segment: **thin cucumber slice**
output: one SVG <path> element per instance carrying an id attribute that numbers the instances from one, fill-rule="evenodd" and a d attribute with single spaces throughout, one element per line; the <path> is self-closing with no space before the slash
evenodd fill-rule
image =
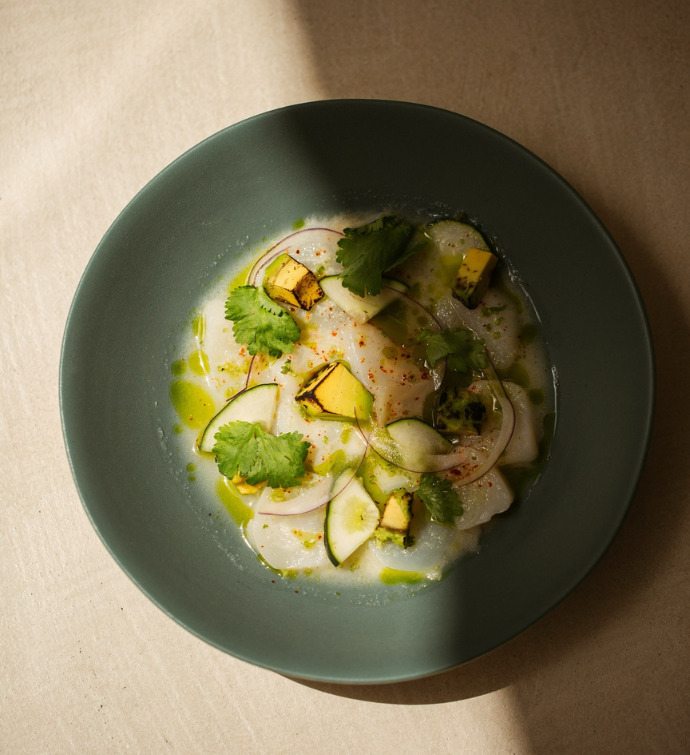
<path id="1" fill-rule="evenodd" d="M 418 418 L 404 418 L 395 421 L 386 426 L 388 432 L 393 439 L 407 455 L 433 455 L 450 453 L 453 449 L 453 445 L 431 425 Z"/>
<path id="2" fill-rule="evenodd" d="M 418 418 L 404 418 L 391 423 L 381 430 L 369 432 L 369 428 L 361 428 L 367 442 L 385 461 L 410 473 L 429 473 L 451 468 L 465 461 L 465 450 L 455 446 L 430 425 Z"/>
<path id="3" fill-rule="evenodd" d="M 215 442 L 215 435 L 222 425 L 235 421 L 242 421 L 260 424 L 264 431 L 270 432 L 277 405 L 279 388 L 276 383 L 257 385 L 239 392 L 212 418 L 199 439 L 198 447 L 201 452 L 212 453 Z"/>
<path id="4" fill-rule="evenodd" d="M 387 500 L 391 492 L 400 488 L 413 489 L 418 487 L 420 479 L 419 475 L 405 471 L 399 467 L 385 461 L 377 454 L 370 454 L 362 466 L 362 478 L 365 489 L 377 503 L 384 504 Z"/>
<path id="5" fill-rule="evenodd" d="M 334 483 L 334 491 L 340 487 L 339 480 L 344 475 L 350 477 L 349 482 L 329 501 L 326 512 L 324 539 L 327 554 L 331 562 L 337 567 L 342 563 L 374 534 L 380 519 L 379 510 L 358 479 L 352 476 L 350 470 L 345 470 Z"/>
<path id="6" fill-rule="evenodd" d="M 342 286 L 342 275 L 332 275 L 320 279 L 319 284 L 326 295 L 355 320 L 361 323 L 366 322 L 380 312 L 399 296 L 398 294 L 407 290 L 406 284 L 393 279 L 383 279 L 383 287 L 382 292 L 374 296 L 361 297 Z"/>

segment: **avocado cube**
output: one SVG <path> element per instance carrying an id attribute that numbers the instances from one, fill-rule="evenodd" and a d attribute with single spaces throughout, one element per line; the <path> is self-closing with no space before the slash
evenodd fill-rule
<path id="1" fill-rule="evenodd" d="M 266 292 L 272 299 L 299 307 L 305 310 L 310 310 L 324 295 L 322 290 L 315 276 L 308 268 L 285 253 L 276 258 L 266 269 L 263 285 Z"/>
<path id="2" fill-rule="evenodd" d="M 470 390 L 455 386 L 447 386 L 441 392 L 437 401 L 435 415 L 435 425 L 437 430 L 442 433 L 454 435 L 479 435 L 481 431 L 481 426 L 486 414 L 486 408 L 480 398 Z"/>
<path id="3" fill-rule="evenodd" d="M 453 288 L 454 295 L 468 308 L 472 309 L 476 308 L 484 296 L 490 284 L 492 273 L 498 261 L 497 257 L 490 252 L 474 248 L 469 248 L 458 271 Z"/>
<path id="4" fill-rule="evenodd" d="M 250 495 L 255 493 L 267 484 L 264 480 L 256 485 L 252 485 L 246 482 L 246 478 L 242 477 L 238 474 L 235 474 L 230 480 L 240 494 L 245 495 Z"/>
<path id="5" fill-rule="evenodd" d="M 405 547 L 410 544 L 409 529 L 412 517 L 412 494 L 404 490 L 396 490 L 391 493 L 384 506 L 383 514 L 375 535 L 378 542 L 392 541 L 401 547 Z"/>
<path id="6" fill-rule="evenodd" d="M 324 419 L 352 420 L 356 419 L 364 420 L 369 418 L 373 402 L 372 396 L 361 383 L 342 362 L 333 362 L 325 365 L 302 386 L 295 398 L 305 409 L 312 416 Z"/>

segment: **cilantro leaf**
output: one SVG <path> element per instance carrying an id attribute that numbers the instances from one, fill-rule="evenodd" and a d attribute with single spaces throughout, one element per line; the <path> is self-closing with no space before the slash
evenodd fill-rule
<path id="1" fill-rule="evenodd" d="M 405 220 L 394 216 L 384 216 L 370 223 L 354 228 L 344 228 L 344 237 L 338 241 L 337 260 L 346 268 L 341 284 L 359 296 L 380 294 L 382 286 L 382 274 L 399 263 L 416 249 L 407 247 L 415 227 Z"/>
<path id="2" fill-rule="evenodd" d="M 450 481 L 432 474 L 426 474 L 422 476 L 420 484 L 416 492 L 417 496 L 423 501 L 433 520 L 441 524 L 454 524 L 455 518 L 463 514 L 463 504 L 457 493 L 453 488 Z"/>
<path id="3" fill-rule="evenodd" d="M 294 343 L 300 338 L 300 329 L 289 313 L 267 295 L 263 289 L 247 285 L 234 288 L 226 302 L 226 319 L 233 321 L 233 335 L 237 342 L 247 345 L 249 354 L 254 355 L 262 351 L 274 357 L 280 357 L 283 352 L 292 352 Z"/>
<path id="4" fill-rule="evenodd" d="M 447 359 L 447 368 L 455 372 L 464 373 L 483 370 L 487 365 L 487 359 L 483 344 L 468 330 L 461 328 L 455 328 L 437 332 L 433 332 L 424 328 L 415 340 L 424 346 L 427 361 L 431 367 L 435 366 L 438 362 L 445 358 Z"/>
<path id="5" fill-rule="evenodd" d="M 304 463 L 310 444 L 297 432 L 287 433 L 275 436 L 264 431 L 260 424 L 241 421 L 234 421 L 220 427 L 215 436 L 216 442 L 213 449 L 220 472 L 230 479 L 236 474 L 246 479 L 251 486 L 266 480 L 271 487 L 288 487 L 302 484 L 299 479 L 305 475 Z"/>

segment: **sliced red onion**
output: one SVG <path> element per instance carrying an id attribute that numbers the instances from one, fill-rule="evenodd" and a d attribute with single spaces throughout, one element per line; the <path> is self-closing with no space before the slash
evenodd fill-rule
<path id="1" fill-rule="evenodd" d="M 347 487 L 354 478 L 362 463 L 366 453 L 366 449 L 357 465 L 350 467 L 351 474 L 347 475 L 340 474 L 334 481 L 331 475 L 320 477 L 318 481 L 290 499 L 283 501 L 274 501 L 270 499 L 271 493 L 269 488 L 264 489 L 257 503 L 256 508 L 257 513 L 261 514 L 279 516 L 290 516 L 308 513 L 322 507 Z"/>
<path id="2" fill-rule="evenodd" d="M 442 325 L 435 315 L 418 301 L 408 294 L 388 285 L 384 285 L 383 288 L 394 291 L 397 294 L 422 311 L 439 331 L 443 329 Z M 447 358 L 445 358 L 429 369 L 432 375 L 435 389 L 439 389 L 444 379 L 447 362 Z"/>
<path id="3" fill-rule="evenodd" d="M 377 449 L 375 434 L 368 434 L 356 416 L 355 418 L 357 429 L 369 448 L 387 462 L 405 471 L 416 474 L 424 474 L 450 471 L 466 463 L 473 452 L 471 447 L 461 446 L 447 454 L 433 454 L 423 457 L 423 464 L 406 466 L 398 462 L 394 457 L 406 455 L 405 450 L 391 438 L 386 438 L 385 449 L 381 443 Z M 495 396 L 501 406 L 502 420 L 500 432 L 488 456 L 468 471 L 466 475 L 457 478 L 456 485 L 463 486 L 480 479 L 496 465 L 511 439 L 515 424 L 515 416 L 514 409 L 490 360 L 485 371 L 489 373 L 488 381 L 494 390 Z"/>
<path id="4" fill-rule="evenodd" d="M 342 233 L 333 229 L 324 227 L 312 227 L 296 231 L 283 238 L 275 244 L 256 261 L 249 272 L 247 279 L 248 284 L 253 286 L 257 285 L 260 273 L 263 269 L 288 248 L 300 240 L 296 238 L 301 235 L 313 235 L 315 231 L 321 233 L 325 232 L 332 233 L 338 236 L 342 236 Z"/>
<path id="5" fill-rule="evenodd" d="M 512 436 L 515 423 L 514 409 L 499 380 L 498 386 L 494 386 L 497 400 L 501 406 L 502 416 L 502 422 L 500 431 L 490 453 L 465 476 L 459 477 L 454 480 L 458 486 L 463 486 L 471 483 L 479 479 L 489 472 L 497 463 L 505 450 Z M 466 456 L 474 451 L 471 447 L 463 447 L 464 454 L 457 452 L 447 455 L 429 456 L 429 460 L 434 467 L 433 472 L 450 471 L 461 464 L 451 464 L 451 457 L 457 454 Z"/>
<path id="6" fill-rule="evenodd" d="M 243 391 L 249 388 L 253 370 L 256 359 L 256 355 L 252 355 L 247 372 Z"/>
<path id="7" fill-rule="evenodd" d="M 272 489 L 267 488 L 262 492 L 256 507 L 257 513 L 267 515 L 288 516 L 308 513 L 325 505 L 332 496 L 333 479 L 330 475 L 321 478 L 315 483 L 306 488 L 292 498 L 282 501 L 271 500 Z"/>
<path id="8" fill-rule="evenodd" d="M 429 319 L 433 321 L 438 330 L 442 330 L 442 325 L 435 315 L 418 301 L 404 291 L 401 291 L 385 284 L 383 287 L 394 291 L 424 312 Z"/>

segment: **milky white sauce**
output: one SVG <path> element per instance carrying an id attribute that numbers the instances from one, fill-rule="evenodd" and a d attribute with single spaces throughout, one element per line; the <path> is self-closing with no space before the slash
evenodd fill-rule
<path id="1" fill-rule="evenodd" d="M 508 465 L 532 464 L 538 455 L 544 419 L 553 409 L 553 381 L 542 343 L 534 335 L 534 315 L 519 287 L 503 274 L 500 286 L 491 288 L 478 308 L 470 311 L 451 295 L 442 273 L 458 266 L 462 256 L 453 261 L 451 249 L 430 249 L 420 258 L 413 257 L 388 274 L 410 286 L 398 304 L 408 320 L 417 320 L 420 328 L 433 324 L 426 312 L 444 328 L 467 328 L 483 339 L 492 362 L 500 373 L 509 377 L 502 382 L 515 412 L 515 429 L 501 462 L 477 480 L 467 485 L 454 478 L 452 471 L 441 473 L 456 485 L 465 509 L 454 527 L 431 522 L 422 502 L 415 500 L 411 532 L 415 542 L 406 548 L 370 539 L 337 568 L 330 562 L 324 543 L 324 520 L 329 490 L 337 470 L 347 465 L 356 470 L 380 506 L 389 492 L 401 487 L 412 490 L 419 484 L 420 474 L 382 463 L 355 423 L 307 417 L 294 398 L 306 379 L 319 365 L 341 359 L 373 397 L 373 418 L 379 427 L 404 417 L 425 418 L 430 401 L 443 382 L 443 363 L 431 369 L 407 345 L 402 347 L 388 334 L 381 317 L 359 323 L 326 296 L 309 311 L 283 304 L 300 327 L 302 335 L 291 352 L 277 358 L 248 355 L 247 347 L 233 340 L 233 323 L 225 318 L 225 304 L 230 288 L 246 284 L 247 273 L 221 284 L 203 302 L 177 364 L 174 393 L 191 397 L 187 403 L 179 398 L 175 405 L 181 420 L 177 428 L 189 451 L 191 475 L 215 497 L 220 485 L 249 546 L 274 570 L 342 581 L 416 581 L 440 578 L 451 562 L 478 547 L 480 526 L 512 505 L 515 495 L 505 473 Z M 208 418 L 244 387 L 266 383 L 278 384 L 279 398 L 271 432 L 275 435 L 298 432 L 310 443 L 302 486 L 276 491 L 264 486 L 243 496 L 219 474 L 212 454 L 200 454 L 194 445 Z M 369 221 L 373 218 L 340 217 L 315 220 L 274 247 L 276 252 L 285 251 L 320 278 L 344 271 L 335 256 L 343 229 Z M 482 436 L 462 440 L 480 460 L 488 457 L 500 429 L 502 413 L 490 412 Z M 325 504 L 307 513 L 289 516 L 259 513 L 263 507 L 285 503 L 307 493 Z M 491 387 L 486 380 L 477 380 L 473 386 L 491 404 Z M 264 271 L 255 265 L 248 273 L 251 281 L 260 286 Z"/>

